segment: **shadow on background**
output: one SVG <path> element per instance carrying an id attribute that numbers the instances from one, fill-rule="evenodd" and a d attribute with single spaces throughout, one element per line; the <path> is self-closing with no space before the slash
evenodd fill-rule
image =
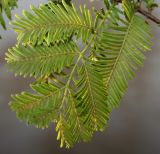
<path id="1" fill-rule="evenodd" d="M 147 59 L 145 63 L 145 67 L 139 70 L 135 79 L 131 82 L 128 90 L 119 108 L 112 112 L 108 128 L 105 132 L 96 134 L 90 143 L 84 143 L 77 145 L 71 150 L 60 149 L 59 144 L 56 140 L 56 135 L 53 124 L 49 129 L 43 130 L 37 129 L 32 126 L 28 126 L 24 123 L 19 121 L 13 112 L 9 109 L 8 104 L 11 94 L 18 93 L 29 89 L 29 83 L 31 83 L 31 79 L 24 79 L 21 77 L 14 77 L 13 73 L 7 71 L 7 67 L 5 66 L 4 55 L 8 48 L 14 45 L 16 41 L 16 35 L 11 29 L 4 31 L 0 30 L 4 40 L 0 40 L 0 154 L 90 154 L 88 153 L 95 154 L 160 154 L 160 83 L 160 42 L 160 30 L 153 24 L 153 35 L 155 36 L 153 40 L 154 43 L 152 52 L 147 54 Z M 19 8 L 12 13 L 16 13 L 21 14 L 22 9 L 28 9 L 30 4 L 38 5 L 41 2 L 45 2 L 45 0 L 19 0 Z M 155 15 L 160 14 L 160 10 L 156 10 Z M 100 5 L 95 3 L 92 5 Z M 83 1 L 79 1 L 78 4 Z"/>

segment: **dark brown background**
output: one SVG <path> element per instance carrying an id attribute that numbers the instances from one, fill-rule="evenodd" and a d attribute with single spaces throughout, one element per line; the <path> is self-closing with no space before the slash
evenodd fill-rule
<path id="1" fill-rule="evenodd" d="M 11 94 L 17 93 L 24 90 L 28 90 L 29 88 L 30 79 L 24 79 L 21 77 L 14 77 L 13 73 L 7 71 L 7 67 L 5 66 L 4 55 L 8 48 L 14 45 L 16 41 L 16 35 L 11 29 L 6 31 L 0 30 L 4 40 L 0 40 L 0 154 L 90 154 L 88 153 L 97 154 L 160 154 L 160 49 L 160 30 L 153 23 L 153 48 L 152 52 L 147 54 L 147 59 L 144 67 L 139 70 L 135 79 L 129 83 L 130 86 L 119 108 L 114 110 L 111 116 L 108 128 L 105 132 L 96 134 L 90 143 L 84 143 L 77 145 L 71 150 L 60 149 L 59 144 L 56 140 L 56 134 L 53 126 L 46 130 L 37 129 L 31 126 L 28 126 L 24 123 L 18 120 L 13 112 L 9 109 L 8 104 Z M 45 0 L 19 0 L 19 8 L 12 12 L 20 14 L 23 9 L 28 9 L 30 4 L 38 5 L 41 2 L 45 2 Z M 160 9 L 154 12 L 157 17 L 160 13 Z M 92 4 L 99 8 L 99 2 Z M 79 0 L 77 5 L 83 2 Z M 160 0 L 156 2 L 160 2 Z"/>

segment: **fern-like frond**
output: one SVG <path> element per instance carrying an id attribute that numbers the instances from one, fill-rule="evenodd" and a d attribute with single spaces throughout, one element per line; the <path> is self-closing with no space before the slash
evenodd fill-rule
<path id="1" fill-rule="evenodd" d="M 134 78 L 134 70 L 136 70 L 139 65 L 143 65 L 143 60 L 144 62 L 145 57 L 141 51 L 146 51 L 150 50 L 151 42 L 150 27 L 143 18 L 139 16 L 134 12 L 133 5 L 126 0 L 123 0 L 123 5 L 124 10 L 125 18 L 117 19 L 119 24 L 112 24 L 108 30 L 103 32 L 97 45 L 99 47 L 97 51 L 99 55 L 98 58 L 99 59 L 97 67 L 102 69 L 100 69 L 104 77 L 104 81 L 107 87 L 107 95 L 108 93 L 107 103 L 111 109 L 117 107 L 128 86 L 128 80 Z"/>
<path id="2" fill-rule="evenodd" d="M 60 142 L 60 147 L 64 147 L 65 144 L 66 148 L 68 148 L 72 147 L 74 143 L 72 133 L 70 129 L 70 127 L 66 120 L 65 121 L 65 117 L 62 113 L 59 118 L 57 124 L 56 129 L 57 133 L 58 131 L 57 140 L 60 140 L 61 144 Z"/>
<path id="3" fill-rule="evenodd" d="M 64 145 L 68 148 L 73 146 L 76 143 L 78 143 L 82 141 L 89 141 L 91 138 L 93 134 L 93 130 L 90 128 L 89 127 L 88 123 L 85 122 L 85 115 L 83 115 L 81 114 L 82 110 L 82 108 L 78 106 L 79 104 L 79 100 L 76 99 L 72 93 L 71 90 L 69 90 L 66 98 L 65 99 L 67 102 L 65 106 L 67 107 L 65 109 L 63 105 L 63 112 L 60 113 L 56 129 L 58 133 L 57 139 L 61 141 L 60 147 L 63 147 Z M 63 100 L 62 101 L 63 103 Z"/>
<path id="4" fill-rule="evenodd" d="M 13 100 L 11 104 L 11 108 L 16 111 L 19 118 L 26 121 L 39 127 L 47 127 L 51 121 L 55 121 L 57 125 L 56 130 L 58 133 L 57 139 L 61 141 L 61 146 L 71 147 L 76 143 L 83 141 L 89 141 L 95 131 L 102 130 L 106 127 L 109 112 L 107 103 L 106 102 L 107 97 L 106 93 L 106 89 L 103 81 L 103 77 L 96 69 L 94 65 L 95 61 L 88 58 L 85 55 L 89 48 L 93 45 L 93 41 L 97 36 L 101 27 L 104 27 L 106 20 L 112 17 L 112 8 L 106 15 L 102 14 L 98 19 L 94 24 L 96 31 L 88 41 L 86 45 L 81 52 L 73 43 L 69 42 L 65 42 L 65 45 L 61 43 L 54 45 L 46 46 L 44 45 L 28 46 L 23 47 L 23 46 L 12 48 L 7 55 L 6 59 L 11 66 L 11 68 L 16 70 L 16 73 L 24 75 L 33 75 L 36 77 L 39 75 L 44 76 L 48 76 L 51 72 L 51 74 L 56 72 L 60 73 L 65 66 L 67 61 L 76 57 L 75 61 L 70 69 L 70 73 L 60 82 L 60 74 L 55 74 L 58 76 L 53 79 L 49 75 L 49 85 L 48 90 L 47 88 L 47 84 L 42 82 L 37 86 L 33 86 L 34 90 L 40 94 L 40 96 L 27 93 L 23 93 L 19 95 L 13 96 Z M 49 87 L 56 86 L 56 88 L 59 84 L 57 91 L 55 95 L 54 91 L 50 90 Z M 52 112 L 51 113 L 47 104 L 51 107 Z M 56 101 L 56 104 L 57 107 L 55 111 L 54 105 Z M 50 82 L 56 82 L 56 84 L 51 85 Z M 51 4 L 55 7 L 58 5 Z M 77 29 L 73 30 L 77 33 Z M 64 52 L 67 54 L 65 58 Z M 73 53 L 74 57 L 70 57 Z M 31 98 L 27 98 L 28 94 Z M 44 120 L 46 116 L 46 124 Z M 82 33 L 80 37 L 84 38 L 83 37 Z M 96 22 L 100 24 L 97 26 Z M 62 30 L 61 34 L 65 32 Z M 61 58 L 61 53 L 63 55 Z M 61 89 L 61 92 L 58 91 Z M 83 21 L 84 23 L 87 21 Z M 85 12 L 82 13 L 86 14 Z"/>
<path id="5" fill-rule="evenodd" d="M 80 107 L 78 102 L 79 102 L 71 91 L 72 88 L 67 87 L 65 84 L 60 86 L 58 82 L 54 83 L 44 83 L 32 85 L 32 89 L 36 92 L 36 94 L 32 94 L 25 92 L 22 93 L 14 96 L 12 96 L 12 101 L 10 104 L 12 110 L 16 112 L 18 117 L 22 120 L 27 122 L 28 124 L 32 124 L 39 128 L 46 128 L 48 127 L 50 123 L 54 122 L 57 124 L 56 129 L 58 133 L 57 139 L 61 141 L 61 147 L 65 146 L 64 145 L 68 148 L 68 147 L 72 147 L 75 143 L 78 143 L 82 141 L 87 141 L 91 139 L 93 132 L 89 127 L 87 122 L 85 122 L 86 116 L 85 116 L 81 114 L 82 108 Z M 64 92 L 67 90 L 67 93 Z"/>
<path id="6" fill-rule="evenodd" d="M 81 108 L 81 113 L 82 115 L 86 115 L 86 117 L 85 121 L 90 128 L 92 128 L 92 131 L 102 130 L 105 128 L 108 117 L 109 111 L 108 112 L 108 107 L 105 101 L 107 97 L 106 92 L 105 85 L 104 87 L 102 75 L 98 72 L 96 70 L 92 64 L 92 62 L 91 61 L 83 60 L 82 59 L 83 63 L 79 71 L 79 75 L 80 77 L 77 83 L 77 86 L 79 89 L 76 94 L 77 99 L 81 101 L 79 101 L 79 105 Z"/>
<path id="7" fill-rule="evenodd" d="M 83 41 L 86 41 L 90 36 L 92 32 L 92 20 L 90 11 L 85 7 L 81 7 L 80 11 L 78 11 L 72 4 L 72 7 L 66 4 L 67 3 L 63 0 L 63 2 L 62 0 L 63 6 L 59 4 L 56 5 L 55 3 L 51 2 L 49 3 L 47 8 L 45 5 L 41 5 L 39 9 L 35 8 L 36 7 L 31 6 L 32 11 L 33 10 L 34 14 L 32 14 L 26 11 L 23 12 L 24 16 L 22 18 L 17 16 L 18 20 L 12 22 L 12 25 L 14 25 L 14 29 L 18 34 L 18 38 L 19 42 L 21 41 L 24 43 L 28 43 L 28 42 L 34 45 L 35 43 L 41 44 L 44 40 L 49 44 L 52 42 L 56 42 L 60 40 L 64 40 L 69 37 L 73 34 L 76 34 L 77 38 L 82 38 Z"/>
<path id="8" fill-rule="evenodd" d="M 32 88 L 33 90 L 38 93 L 34 95 L 26 92 L 13 96 L 12 97 L 13 100 L 11 104 L 10 105 L 13 111 L 16 111 L 17 115 L 21 120 L 25 120 L 28 124 L 34 124 L 36 127 L 41 128 L 47 128 L 49 124 L 53 121 L 57 119 L 57 114 L 59 107 L 61 104 L 62 95 L 61 94 L 64 90 L 64 88 L 63 87 L 59 87 L 52 84 L 48 84 L 42 83 L 44 84 L 40 84 L 32 85 Z"/>
<path id="9" fill-rule="evenodd" d="M 7 63 L 8 63 L 10 68 L 16 72 L 16 74 L 19 74 L 24 76 L 28 75 L 38 77 L 36 76 L 41 76 L 48 75 L 53 72 L 61 72 L 64 68 L 65 67 L 69 67 L 73 62 L 76 56 L 79 52 L 79 51 L 78 47 L 72 42 L 70 42 L 65 44 L 61 43 L 57 45 L 51 46 L 40 45 L 35 47 L 31 46 L 23 47 L 25 46 L 21 46 L 13 47 L 11 50 L 10 48 L 8 53 L 6 53 L 6 57 Z"/>
<path id="10" fill-rule="evenodd" d="M 84 113 L 84 115 L 82 115 L 82 106 L 79 106 L 80 102 L 72 93 L 73 92 L 69 91 L 69 96 L 68 101 L 70 105 L 69 105 L 67 110 L 68 110 L 67 118 L 68 116 L 67 122 L 70 124 L 71 128 L 72 129 L 70 129 L 73 136 L 73 139 L 74 143 L 78 143 L 82 141 L 89 141 L 91 138 L 93 134 L 92 128 L 89 128 L 89 127 L 88 123 L 85 122 L 86 118 Z"/>
<path id="11" fill-rule="evenodd" d="M 19 118 L 29 123 L 41 128 L 46 128 L 50 123 L 55 122 L 58 134 L 57 139 L 61 141 L 61 146 L 71 147 L 76 143 L 83 141 L 89 141 L 95 132 L 104 130 L 107 124 L 108 116 L 112 109 L 118 105 L 128 86 L 128 80 L 133 78 L 135 71 L 139 65 L 143 65 L 145 57 L 142 51 L 149 51 L 151 46 L 150 37 L 150 28 L 143 18 L 139 16 L 135 13 L 135 6 L 133 1 L 123 0 L 122 7 L 118 8 L 117 4 L 111 3 L 108 0 L 106 4 L 108 10 L 99 12 L 95 9 L 95 18 L 92 22 L 91 13 L 86 7 L 80 7 L 79 11 L 74 6 L 68 5 L 63 0 L 59 5 L 51 2 L 47 5 L 41 5 L 39 9 L 31 7 L 34 13 L 24 12 L 24 17 L 18 17 L 19 19 L 13 22 L 14 28 L 18 35 L 18 41 L 23 43 L 11 49 L 6 55 L 6 59 L 12 70 L 15 70 L 17 74 L 34 76 L 38 79 L 36 84 L 31 86 L 36 94 L 32 94 L 25 92 L 12 97 L 11 107 L 17 114 Z M 79 43 L 76 38 L 71 36 L 75 36 L 83 42 L 83 50 L 74 43 Z"/>

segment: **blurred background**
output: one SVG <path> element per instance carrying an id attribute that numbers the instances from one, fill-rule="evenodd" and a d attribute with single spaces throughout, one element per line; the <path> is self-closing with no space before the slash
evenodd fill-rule
<path id="1" fill-rule="evenodd" d="M 19 121 L 14 113 L 9 109 L 8 103 L 10 100 L 10 95 L 24 91 L 29 89 L 29 85 L 32 81 L 31 79 L 19 77 L 15 77 L 13 73 L 8 72 L 4 58 L 4 55 L 8 48 L 12 47 L 16 42 L 16 35 L 11 28 L 5 31 L 0 28 L 0 33 L 3 38 L 0 42 L 0 154 L 91 154 L 160 154 L 160 50 L 160 30 L 154 23 L 152 26 L 152 32 L 154 36 L 152 52 L 146 54 L 148 59 L 145 62 L 145 66 L 137 71 L 137 75 L 135 79 L 130 82 L 128 90 L 119 108 L 114 110 L 111 115 L 108 128 L 105 132 L 96 134 L 90 143 L 83 143 L 76 145 L 73 149 L 67 150 L 59 148 L 59 142 L 56 141 L 56 136 L 55 129 L 53 125 L 48 129 L 45 130 L 37 129 L 32 126 L 28 126 L 24 123 Z M 21 14 L 23 9 L 29 9 L 30 4 L 37 6 L 41 3 L 45 3 L 47 0 L 19 0 L 18 5 L 19 7 L 13 11 L 13 18 L 15 14 Z M 160 9 L 156 9 L 153 13 L 160 18 Z M 100 8 L 100 2 L 96 2 L 89 4 Z M 85 0 L 76 0 L 77 5 L 86 2 Z M 160 0 L 156 2 L 160 4 Z M 10 22 L 6 19 L 8 23 Z"/>

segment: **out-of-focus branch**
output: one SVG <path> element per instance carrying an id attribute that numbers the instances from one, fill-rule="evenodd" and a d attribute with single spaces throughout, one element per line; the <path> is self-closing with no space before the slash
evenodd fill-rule
<path id="1" fill-rule="evenodd" d="M 153 15 L 149 12 L 141 8 L 139 8 L 138 7 L 137 12 L 143 15 L 144 16 L 157 24 L 160 24 L 160 19 Z M 122 3 L 122 0 L 115 0 L 115 2 L 120 3 Z"/>
<path id="2" fill-rule="evenodd" d="M 146 17 L 157 24 L 160 24 L 160 19 L 156 17 L 150 13 L 140 8 L 137 9 L 138 12 Z"/>

